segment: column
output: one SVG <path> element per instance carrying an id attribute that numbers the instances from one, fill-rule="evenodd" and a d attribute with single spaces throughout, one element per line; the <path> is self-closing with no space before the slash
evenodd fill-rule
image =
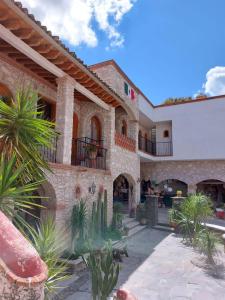
<path id="1" fill-rule="evenodd" d="M 56 119 L 56 128 L 57 132 L 61 135 L 58 137 L 57 150 L 57 162 L 65 164 L 71 164 L 71 155 L 72 139 L 73 121 L 74 99 L 74 84 L 73 80 L 69 77 L 65 76 L 66 77 L 58 78 L 57 83 L 58 83 L 57 96 Z"/>
<path id="2" fill-rule="evenodd" d="M 197 190 L 197 185 L 193 184 L 188 184 L 188 194 L 195 194 Z"/>
<path id="3" fill-rule="evenodd" d="M 147 195 L 146 198 L 146 211 L 148 226 L 153 227 L 158 224 L 158 196 L 152 195 Z"/>

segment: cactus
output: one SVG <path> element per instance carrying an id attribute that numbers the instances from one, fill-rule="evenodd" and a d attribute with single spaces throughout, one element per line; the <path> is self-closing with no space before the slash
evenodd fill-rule
<path id="1" fill-rule="evenodd" d="M 104 235 L 107 229 L 108 224 L 107 215 L 108 203 L 107 196 L 107 192 L 105 189 L 104 194 L 104 199 L 103 208 L 104 214 L 103 212 L 104 218 L 104 222 L 103 226 L 104 230 Z"/>
<path id="2" fill-rule="evenodd" d="M 90 270 L 91 274 L 92 286 L 92 296 L 93 300 L 107 300 L 113 289 L 116 285 L 118 280 L 119 270 L 119 264 L 114 262 L 113 260 L 112 247 L 110 243 L 101 251 L 91 251 L 89 257 L 83 259 Z"/>
<path id="3" fill-rule="evenodd" d="M 96 219 L 96 202 L 93 202 L 92 205 L 92 212 L 90 226 L 90 231 L 92 239 L 94 239 L 96 235 L 96 222 L 97 224 Z"/>
<path id="4" fill-rule="evenodd" d="M 97 203 L 97 228 L 96 226 L 98 236 L 101 237 L 101 228 L 102 212 L 101 214 L 102 210 L 102 195 L 103 194 L 99 193 Z"/>

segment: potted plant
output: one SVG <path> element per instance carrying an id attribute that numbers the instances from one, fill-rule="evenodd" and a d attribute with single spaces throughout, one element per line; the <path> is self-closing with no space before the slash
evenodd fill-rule
<path id="1" fill-rule="evenodd" d="M 97 150 L 98 150 L 96 145 L 92 144 L 88 144 L 86 147 L 86 148 L 89 158 L 93 160 L 96 159 L 97 155 Z"/>
<path id="2" fill-rule="evenodd" d="M 220 219 L 225 219 L 225 214 L 224 207 L 225 206 L 221 205 L 217 207 L 216 210 L 216 217 Z"/>
<path id="3" fill-rule="evenodd" d="M 182 191 L 181 190 L 177 190 L 176 194 L 177 196 L 178 197 L 182 197 Z"/>

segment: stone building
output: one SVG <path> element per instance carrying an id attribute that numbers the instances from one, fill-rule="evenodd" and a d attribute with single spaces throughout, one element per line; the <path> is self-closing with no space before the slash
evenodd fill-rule
<path id="1" fill-rule="evenodd" d="M 225 125 L 225 96 L 205 98 L 175 105 L 154 106 L 113 60 L 101 63 L 88 67 L 62 44 L 58 36 L 54 36 L 31 15 L 20 3 L 9 0 L 0 1 L 0 96 L 9 97 L 15 95 L 17 89 L 21 84 L 30 85 L 38 91 L 42 103 L 45 107 L 45 117 L 56 122 L 56 128 L 60 135 L 55 143 L 55 150 L 42 149 L 43 153 L 50 164 L 53 173 L 47 173 L 47 180 L 37 192 L 41 195 L 49 198 L 46 208 L 38 212 L 41 218 L 50 211 L 54 215 L 56 223 L 60 226 L 65 227 L 70 217 L 73 205 L 82 198 L 87 200 L 89 209 L 97 198 L 100 190 L 107 195 L 109 221 L 112 216 L 113 200 L 121 199 L 126 204 L 128 211 L 140 201 L 141 185 L 143 180 L 159 183 L 165 182 L 169 185 L 172 180 L 183 182 L 187 187 L 187 192 L 195 192 L 199 183 L 210 180 L 216 185 L 225 182 L 225 140 L 223 136 Z"/>

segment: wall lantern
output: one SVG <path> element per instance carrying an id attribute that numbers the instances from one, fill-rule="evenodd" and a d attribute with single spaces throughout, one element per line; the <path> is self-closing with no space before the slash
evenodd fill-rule
<path id="1" fill-rule="evenodd" d="M 137 183 L 140 183 L 141 181 L 140 176 L 137 180 Z"/>
<path id="2" fill-rule="evenodd" d="M 91 186 L 89 188 L 89 193 L 93 195 L 95 194 L 96 190 L 96 186 L 94 182 L 93 182 Z"/>

